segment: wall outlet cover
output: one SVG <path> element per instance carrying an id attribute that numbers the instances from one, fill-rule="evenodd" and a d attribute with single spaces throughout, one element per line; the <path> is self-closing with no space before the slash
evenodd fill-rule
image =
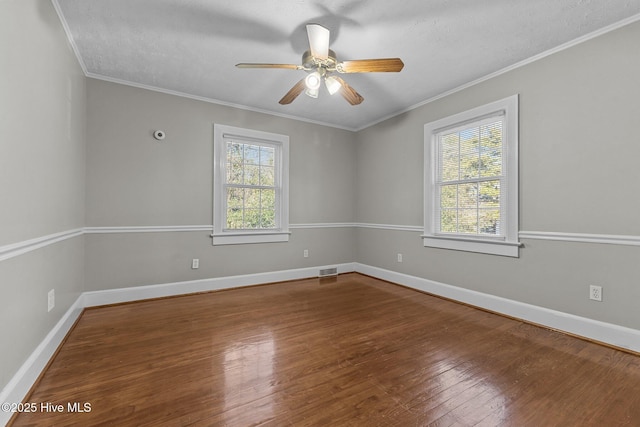
<path id="1" fill-rule="evenodd" d="M 602 287 L 600 286 L 595 285 L 591 285 L 589 289 L 589 297 L 591 300 L 598 301 L 602 301 Z"/>

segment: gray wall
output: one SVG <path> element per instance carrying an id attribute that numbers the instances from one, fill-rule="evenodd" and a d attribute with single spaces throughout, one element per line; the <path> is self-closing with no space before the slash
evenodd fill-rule
<path id="1" fill-rule="evenodd" d="M 291 148 L 290 220 L 292 224 L 357 223 L 422 226 L 423 180 L 423 124 L 516 93 L 520 93 L 520 230 L 627 235 L 640 235 L 637 219 L 640 146 L 635 125 L 640 113 L 640 58 L 635 41 L 640 39 L 640 23 L 633 24 L 476 85 L 356 133 L 84 78 L 50 2 L 38 0 L 0 1 L 0 197 L 0 247 L 80 227 L 183 226 L 211 224 L 213 123 L 219 123 L 290 135 Z M 583 316 L 640 329 L 640 266 L 640 247 L 526 239 L 519 259 L 424 248 L 418 232 L 356 227 L 303 228 L 293 228 L 290 243 L 212 247 L 208 232 L 88 233 L 0 262 L 0 324 L 6 326 L 0 342 L 0 385 L 4 386 L 81 292 L 306 267 L 354 261 Z M 587 299 L 588 284 L 604 285 L 604 301 L 598 304 Z M 46 293 L 55 287 L 58 305 L 50 314 L 46 310 Z M 161 143 L 151 138 L 154 129 L 166 130 L 167 138 Z M 200 270 L 190 270 L 190 259 L 200 258 Z M 404 253 L 404 263 L 396 263 L 396 253 Z M 302 250 L 309 249 L 311 257 L 303 259 Z"/>
<path id="2" fill-rule="evenodd" d="M 51 2 L 38 0 L 13 0 L 0 2 L 0 217 L 0 246 L 15 244 L 26 240 L 84 227 L 85 78 L 71 49 Z M 84 260 L 83 237 L 76 237 L 0 262 L 0 323 L 3 327 L 0 343 L 0 389 L 6 384 L 83 290 Z M 57 305 L 53 311 L 47 313 L 47 292 L 55 288 Z"/>
<path id="3" fill-rule="evenodd" d="M 88 227 L 210 225 L 212 221 L 212 194 L 213 124 L 218 123 L 290 135 L 290 224 L 350 223 L 354 221 L 354 165 L 356 161 L 354 134 L 350 132 L 121 85 L 88 78 L 87 223 Z M 90 234 L 86 236 L 87 247 L 86 290 L 96 290 L 307 267 L 354 261 L 354 230 L 341 228 L 295 228 L 288 243 L 212 247 L 208 232 L 179 232 Z M 158 128 L 168 134 L 162 142 L 156 141 L 151 135 Z M 200 269 L 190 269 L 192 257 L 200 259 Z M 309 249 L 309 258 L 303 258 L 303 249 Z"/>
<path id="4" fill-rule="evenodd" d="M 518 93 L 520 98 L 520 231 L 528 231 L 601 234 L 606 235 L 640 235 L 638 185 L 640 181 L 640 143 L 637 124 L 640 116 L 640 51 L 637 46 L 640 35 L 640 23 L 635 23 L 483 82 L 361 131 L 357 136 L 356 216 L 357 222 L 423 226 L 423 127 L 425 123 Z M 359 228 L 357 232 L 357 258 L 359 262 L 595 319 L 640 329 L 640 262 L 640 247 L 526 239 L 519 259 L 426 248 L 422 247 L 419 233 Z M 604 302 L 588 301 L 589 284 L 603 285 Z M 395 255 L 400 252 L 404 254 L 404 263 L 397 263 Z"/>

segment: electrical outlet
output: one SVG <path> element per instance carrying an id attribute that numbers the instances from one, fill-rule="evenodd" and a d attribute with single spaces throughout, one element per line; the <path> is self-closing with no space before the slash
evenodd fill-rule
<path id="1" fill-rule="evenodd" d="M 192 264 L 191 268 L 194 269 L 198 269 L 199 267 L 199 259 L 194 259 L 192 260 Z"/>
<path id="2" fill-rule="evenodd" d="M 402 263 L 403 261 L 403 255 L 400 253 L 398 253 L 397 256 L 397 262 Z"/>
<path id="3" fill-rule="evenodd" d="M 306 248 L 303 252 L 303 256 L 304 258 L 308 258 L 309 256 L 309 250 L 307 249 Z"/>
<path id="4" fill-rule="evenodd" d="M 602 301 L 602 286 L 590 285 L 589 292 L 589 297 L 591 300 L 598 301 Z"/>
<path id="5" fill-rule="evenodd" d="M 55 306 L 55 290 L 53 289 L 48 292 L 48 312 L 50 312 Z"/>

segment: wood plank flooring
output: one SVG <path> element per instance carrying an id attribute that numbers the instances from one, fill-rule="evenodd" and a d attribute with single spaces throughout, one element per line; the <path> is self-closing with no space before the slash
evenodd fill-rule
<path id="1" fill-rule="evenodd" d="M 493 426 L 640 426 L 640 357 L 353 273 L 327 280 L 311 279 L 86 310 L 26 402 L 63 405 L 63 412 L 23 413 L 13 418 L 13 426 Z M 69 412 L 68 403 L 84 409 L 86 402 L 91 411 Z"/>

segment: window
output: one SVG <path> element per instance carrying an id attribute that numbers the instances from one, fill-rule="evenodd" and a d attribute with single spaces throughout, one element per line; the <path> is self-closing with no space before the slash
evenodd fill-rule
<path id="1" fill-rule="evenodd" d="M 423 236 L 424 246 L 518 257 L 518 233 L 518 95 L 508 98 L 430 123 L 425 125 L 425 232 Z"/>
<path id="2" fill-rule="evenodd" d="M 216 124 L 214 128 L 214 192 L 213 245 L 228 244 L 278 242 L 289 241 L 288 222 L 288 136 Z"/>

